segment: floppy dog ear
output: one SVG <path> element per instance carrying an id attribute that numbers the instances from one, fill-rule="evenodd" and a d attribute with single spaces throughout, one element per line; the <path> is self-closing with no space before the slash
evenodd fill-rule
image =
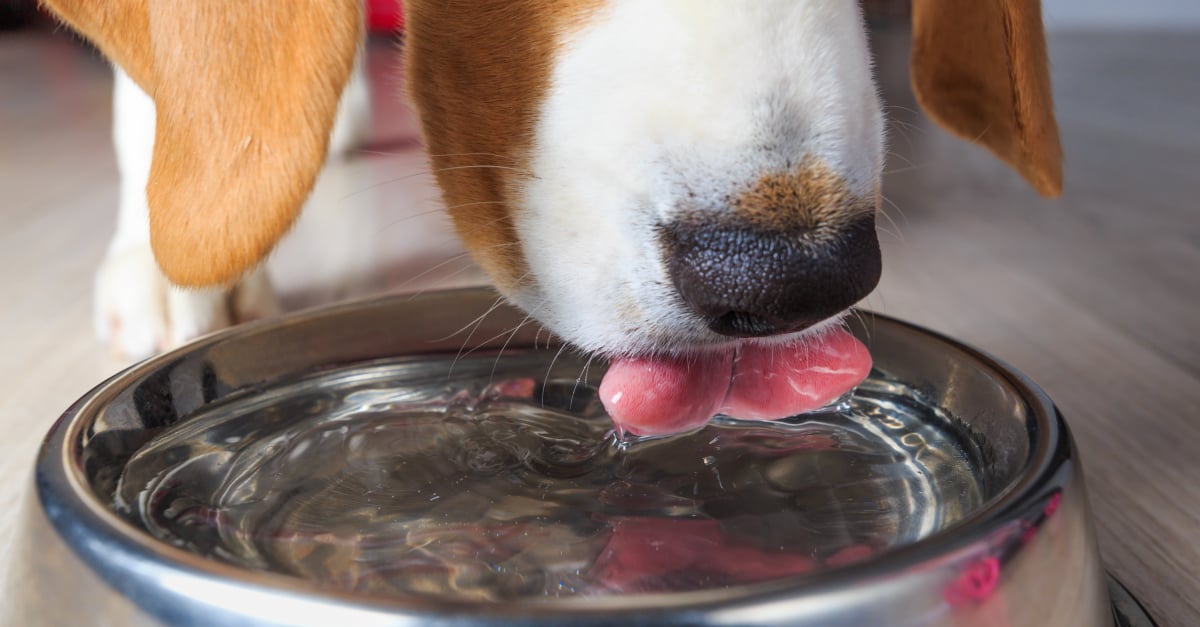
<path id="1" fill-rule="evenodd" d="M 1019 172 L 1041 195 L 1059 196 L 1062 185 L 1062 155 L 1053 108 L 1047 54 L 1039 0 L 914 0 L 911 78 L 918 102 L 934 120 L 967 141 L 980 142 Z"/>
<path id="2" fill-rule="evenodd" d="M 156 136 L 147 193 L 150 209 L 151 242 L 159 264 L 168 278 L 180 285 L 198 286 L 228 283 L 261 261 L 294 222 L 323 163 L 340 96 L 351 71 L 361 28 L 359 0 L 45 0 L 46 4 L 117 63 L 155 100 Z"/>

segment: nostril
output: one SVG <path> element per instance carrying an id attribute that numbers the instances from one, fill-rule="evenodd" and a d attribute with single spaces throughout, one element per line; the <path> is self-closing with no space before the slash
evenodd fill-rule
<path id="1" fill-rule="evenodd" d="M 868 294 L 878 282 L 882 268 L 872 213 L 838 226 L 827 225 L 817 228 L 777 230 L 726 222 L 710 223 L 694 220 L 660 226 L 660 239 L 668 269 L 677 294 L 692 311 L 704 318 L 712 331 L 734 337 L 762 336 L 798 330 L 840 313 Z"/>
<path id="2" fill-rule="evenodd" d="M 761 337 L 778 333 L 782 330 L 762 316 L 751 313 L 738 311 L 732 311 L 712 319 L 709 323 L 709 328 L 714 331 L 723 335 L 742 337 Z"/>

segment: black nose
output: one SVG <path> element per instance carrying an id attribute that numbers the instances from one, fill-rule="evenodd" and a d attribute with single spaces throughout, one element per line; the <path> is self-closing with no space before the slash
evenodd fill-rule
<path id="1" fill-rule="evenodd" d="M 843 311 L 867 295 L 877 285 L 882 267 L 873 213 L 838 227 L 825 225 L 782 232 L 735 224 L 705 224 L 694 219 L 662 226 L 660 233 L 671 278 L 681 298 L 693 310 L 705 318 L 711 330 L 729 336 L 754 337 L 800 330 Z"/>

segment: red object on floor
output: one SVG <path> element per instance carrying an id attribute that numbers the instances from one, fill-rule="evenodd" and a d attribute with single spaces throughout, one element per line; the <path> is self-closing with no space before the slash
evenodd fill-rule
<path id="1" fill-rule="evenodd" d="M 372 32 L 398 32 L 403 28 L 404 21 L 401 0 L 366 0 L 367 24 L 368 30 Z"/>

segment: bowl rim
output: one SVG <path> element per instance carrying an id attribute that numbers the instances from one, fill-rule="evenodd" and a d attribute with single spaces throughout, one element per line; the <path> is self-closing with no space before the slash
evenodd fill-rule
<path id="1" fill-rule="evenodd" d="M 867 560 L 837 568 L 765 581 L 707 590 L 510 601 L 456 601 L 416 596 L 368 596 L 326 588 L 300 578 L 267 571 L 255 571 L 209 559 L 157 540 L 105 506 L 74 464 L 87 431 L 103 406 L 131 383 L 188 355 L 244 335 L 369 308 L 389 308 L 430 296 L 474 296 L 491 290 L 462 288 L 415 295 L 387 295 L 318 307 L 218 331 L 176 349 L 131 366 L 106 379 L 70 406 L 56 421 L 43 440 L 35 466 L 36 496 L 60 537 L 108 582 L 126 594 L 137 589 L 137 579 L 174 577 L 175 585 L 210 586 L 212 594 L 239 593 L 260 603 L 283 598 L 316 611 L 359 611 L 363 617 L 428 620 L 441 616 L 520 619 L 533 620 L 601 615 L 608 619 L 624 615 L 687 611 L 706 612 L 814 596 L 890 575 L 929 566 L 986 541 L 1011 520 L 1006 514 L 1025 511 L 1044 498 L 1058 468 L 1073 458 L 1070 434 L 1057 408 L 1044 391 L 1024 375 L 996 357 L 927 328 L 882 314 L 862 310 L 864 315 L 959 352 L 1017 392 L 1038 429 L 1019 475 L 996 495 L 953 524 L 919 540 L 887 550 Z"/>

